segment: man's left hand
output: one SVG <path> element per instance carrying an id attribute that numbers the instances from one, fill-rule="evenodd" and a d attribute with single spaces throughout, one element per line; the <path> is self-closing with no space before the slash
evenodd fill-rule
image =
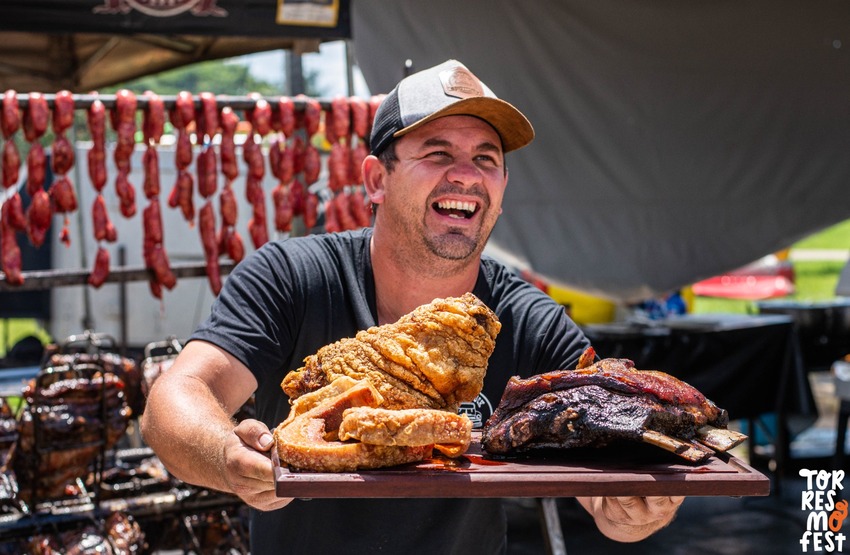
<path id="1" fill-rule="evenodd" d="M 622 542 L 635 542 L 646 538 L 662 528 L 671 522 L 685 497 L 671 497 L 659 496 L 657 497 L 581 497 L 577 499 L 594 519 L 600 532 L 611 539 Z"/>

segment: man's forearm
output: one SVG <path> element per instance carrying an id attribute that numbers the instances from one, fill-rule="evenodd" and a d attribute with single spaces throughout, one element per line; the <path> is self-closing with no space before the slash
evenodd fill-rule
<path id="1" fill-rule="evenodd" d="M 228 491 L 228 486 L 224 478 L 225 472 L 224 445 L 233 434 L 234 423 L 214 398 L 206 386 L 194 378 L 182 376 L 163 376 L 155 383 L 142 418 L 142 433 L 146 442 L 156 453 L 171 474 L 185 482 L 222 491 Z"/>

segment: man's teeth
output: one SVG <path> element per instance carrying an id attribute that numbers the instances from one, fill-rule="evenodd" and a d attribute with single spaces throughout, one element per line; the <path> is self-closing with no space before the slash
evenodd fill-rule
<path id="1" fill-rule="evenodd" d="M 471 213 L 475 211 L 476 207 L 475 203 L 471 202 L 453 201 L 438 202 L 438 208 L 446 210 L 459 210 Z"/>

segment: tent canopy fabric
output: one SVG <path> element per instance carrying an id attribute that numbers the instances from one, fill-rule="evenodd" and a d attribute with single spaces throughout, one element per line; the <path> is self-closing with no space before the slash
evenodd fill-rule
<path id="1" fill-rule="evenodd" d="M 286 49 L 299 53 L 317 50 L 321 41 L 350 37 L 350 0 L 172 0 L 168 2 L 145 0 L 71 0 L 60 2 L 48 0 L 7 0 L 2 3 L 0 25 L 0 90 L 13 89 L 20 91 L 54 91 L 66 89 L 81 93 L 151 74 L 198 62 L 269 50 Z"/>
<path id="2" fill-rule="evenodd" d="M 386 92 L 404 75 L 406 59 L 418 70 L 455 57 L 463 62 L 499 95 L 518 106 L 534 124 L 537 136 L 531 145 L 507 156 L 510 175 L 503 214 L 490 242 L 525 260 L 536 272 L 556 282 L 622 302 L 637 302 L 743 265 L 850 216 L 850 3 L 845 1 L 761 0 L 738 2 L 599 0 L 484 1 L 355 0 L 352 4 L 352 38 L 357 61 L 372 92 Z"/>

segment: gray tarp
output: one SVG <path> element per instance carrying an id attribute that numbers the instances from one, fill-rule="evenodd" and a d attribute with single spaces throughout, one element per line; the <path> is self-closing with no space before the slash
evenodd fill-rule
<path id="1" fill-rule="evenodd" d="M 352 27 L 355 56 L 373 92 L 387 92 L 402 75 L 406 58 L 418 69 L 457 57 L 501 96 L 519 106 L 534 124 L 538 136 L 532 145 L 509 156 L 510 179 L 503 215 L 491 239 L 496 245 L 527 260 L 533 269 L 552 280 L 621 301 L 639 300 L 742 265 L 850 216 L 850 3 L 846 1 L 784 1 L 540 0 L 522 3 L 515 0 L 353 0 Z"/>

